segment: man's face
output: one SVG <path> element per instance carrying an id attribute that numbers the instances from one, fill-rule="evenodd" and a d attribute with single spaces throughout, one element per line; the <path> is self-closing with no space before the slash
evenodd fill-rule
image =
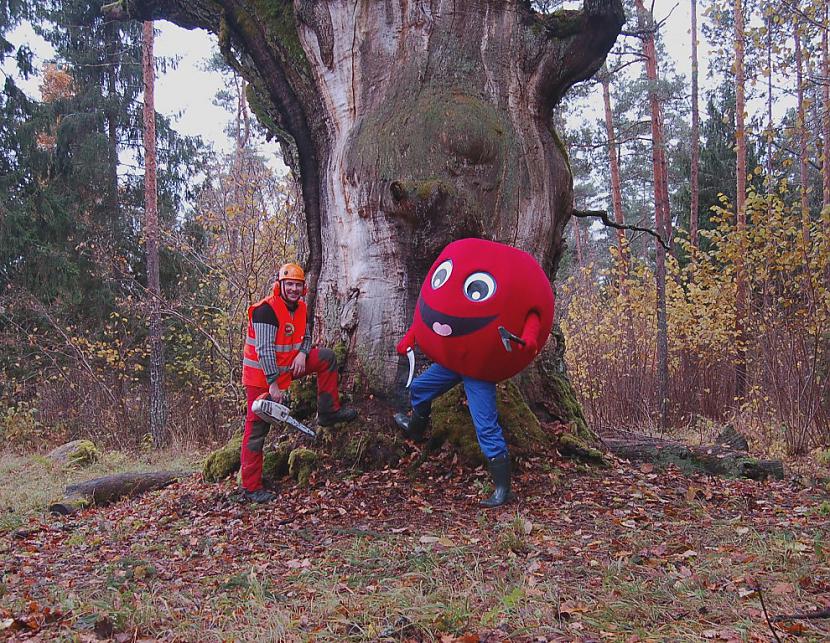
<path id="1" fill-rule="evenodd" d="M 297 302 L 302 295 L 304 287 L 304 282 L 299 280 L 285 279 L 281 280 L 282 290 L 282 295 L 285 300 L 289 302 Z"/>

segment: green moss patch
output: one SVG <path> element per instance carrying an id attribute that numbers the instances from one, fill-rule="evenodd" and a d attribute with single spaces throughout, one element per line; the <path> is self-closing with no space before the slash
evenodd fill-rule
<path id="1" fill-rule="evenodd" d="M 234 474 L 238 471 L 241 465 L 241 448 L 243 436 L 239 434 L 233 438 L 223 447 L 210 454 L 205 461 L 202 470 L 203 479 L 207 482 L 217 482 Z"/>
<path id="2" fill-rule="evenodd" d="M 70 442 L 58 447 L 48 454 L 48 458 L 55 463 L 72 468 L 84 468 L 96 462 L 100 459 L 101 453 L 91 440 L 81 439 Z"/>
<path id="3" fill-rule="evenodd" d="M 288 460 L 288 467 L 290 475 L 296 480 L 299 486 L 307 486 L 311 475 L 316 468 L 319 457 L 314 451 L 306 448 L 296 448 L 291 451 Z"/>
<path id="4" fill-rule="evenodd" d="M 517 456 L 528 455 L 552 445 L 552 440 L 543 430 L 537 417 L 533 414 L 515 383 L 509 381 L 497 384 L 497 404 L 499 412 L 499 419 L 512 452 Z M 478 464 L 484 462 L 468 407 L 463 387 L 460 385 L 434 401 L 431 419 L 433 440 L 449 442 L 468 463 Z"/>
<path id="5" fill-rule="evenodd" d="M 289 459 L 291 451 L 291 445 L 287 442 L 281 442 L 272 450 L 267 451 L 264 455 L 263 462 L 263 478 L 269 481 L 275 481 L 284 476 L 289 472 Z"/>

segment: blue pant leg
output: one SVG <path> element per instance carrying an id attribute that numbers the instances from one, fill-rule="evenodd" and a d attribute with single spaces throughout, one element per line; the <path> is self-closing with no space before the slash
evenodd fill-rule
<path id="1" fill-rule="evenodd" d="M 488 458 L 493 458 L 507 452 L 507 447 L 502 428 L 499 423 L 496 401 L 496 385 L 492 383 L 466 377 L 463 380 L 469 408 L 477 434 L 479 444 L 483 454 Z"/>
<path id="2" fill-rule="evenodd" d="M 426 416 L 430 413 L 432 400 L 448 391 L 461 381 L 461 377 L 456 373 L 434 362 L 427 370 L 412 381 L 410 388 L 410 396 L 412 408 L 420 414 Z"/>

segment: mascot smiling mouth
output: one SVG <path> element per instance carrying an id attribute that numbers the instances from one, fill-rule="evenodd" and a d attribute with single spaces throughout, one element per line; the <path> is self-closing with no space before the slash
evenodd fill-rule
<path id="1" fill-rule="evenodd" d="M 423 298 L 419 298 L 418 306 L 422 320 L 434 332 L 443 337 L 456 337 L 465 335 L 481 329 L 498 317 L 497 315 L 482 317 L 462 317 L 442 314 L 428 306 Z"/>

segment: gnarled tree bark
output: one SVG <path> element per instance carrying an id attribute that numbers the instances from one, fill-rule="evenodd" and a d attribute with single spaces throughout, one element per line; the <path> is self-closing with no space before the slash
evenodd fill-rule
<path id="1" fill-rule="evenodd" d="M 480 236 L 515 245 L 532 253 L 553 279 L 563 250 L 563 230 L 572 210 L 572 177 L 564 148 L 552 128 L 551 111 L 571 85 L 592 75 L 602 64 L 624 21 L 621 0 L 585 0 L 582 10 L 539 15 L 527 0 L 293 0 L 120 0 L 103 7 L 111 17 L 147 20 L 167 19 L 187 28 L 205 28 L 217 34 L 224 55 L 250 83 L 250 104 L 263 123 L 283 144 L 287 160 L 302 183 L 310 251 L 307 262 L 317 334 L 329 344 L 343 343 L 350 365 L 379 394 L 399 389 L 406 370 L 394 351 L 395 342 L 407 328 L 424 274 L 443 245 L 462 236 Z"/>

